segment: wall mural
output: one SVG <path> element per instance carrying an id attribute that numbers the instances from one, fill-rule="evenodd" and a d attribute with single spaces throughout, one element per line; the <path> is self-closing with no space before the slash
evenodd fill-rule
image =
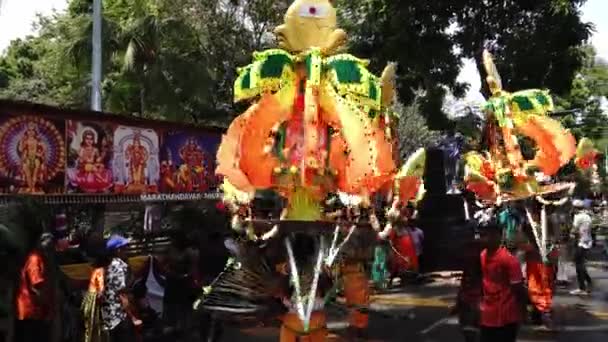
<path id="1" fill-rule="evenodd" d="M 115 186 L 114 191 L 118 193 L 134 194 L 158 192 L 158 184 L 160 172 L 159 153 L 159 136 L 154 130 L 124 126 L 118 126 L 114 132 L 114 157 L 112 167 Z"/>
<path id="2" fill-rule="evenodd" d="M 113 181 L 112 164 L 113 156 L 113 130 L 111 125 L 102 123 L 94 122 L 67 121 L 67 145 L 68 149 L 66 187 L 67 191 L 71 193 L 110 193 L 114 184 Z"/>
<path id="3" fill-rule="evenodd" d="M 26 115 L 14 115 L 0 107 L 0 194 L 143 194 L 152 196 L 156 194 L 205 193 L 217 191 L 219 182 L 215 174 L 217 149 L 221 140 L 221 132 L 210 132 L 204 129 L 196 130 L 155 129 L 121 124 L 121 118 L 115 118 L 106 121 L 101 118 L 74 120 L 51 119 L 49 115 L 34 113 Z"/>
<path id="4" fill-rule="evenodd" d="M 64 189 L 64 175 L 66 155 L 64 140 L 64 122 L 58 121 L 51 121 L 41 117 L 33 116 L 6 116 L 0 120 L 0 192 L 7 193 L 36 194 L 61 193 Z"/>
<path id="5" fill-rule="evenodd" d="M 172 131 L 165 134 L 161 152 L 161 173 L 160 188 L 161 192 L 208 192 L 217 188 L 218 181 L 215 175 L 215 155 L 220 142 L 220 136 L 210 136 L 200 135 L 178 131 Z"/>

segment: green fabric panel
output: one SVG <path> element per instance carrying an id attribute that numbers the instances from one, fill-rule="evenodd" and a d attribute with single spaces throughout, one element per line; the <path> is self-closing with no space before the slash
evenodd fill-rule
<path id="1" fill-rule="evenodd" d="M 268 56 L 266 60 L 262 64 L 260 72 L 260 78 L 280 78 L 283 72 L 284 67 L 291 64 L 291 61 L 288 56 L 281 54 L 272 55 Z"/>
<path id="2" fill-rule="evenodd" d="M 488 101 L 485 108 L 495 114 L 494 115 L 498 123 L 501 127 L 505 125 L 506 124 L 505 115 L 505 106 L 504 99 L 500 97 L 498 98 L 493 98 Z"/>
<path id="3" fill-rule="evenodd" d="M 335 71 L 337 76 L 340 83 L 360 83 L 362 76 L 357 64 L 355 61 L 347 60 L 335 60 L 330 63 L 330 65 Z"/>
<path id="4" fill-rule="evenodd" d="M 512 101 L 516 103 L 520 109 L 520 110 L 525 111 L 532 110 L 535 108 L 534 105 L 530 99 L 526 96 L 513 96 Z"/>
<path id="5" fill-rule="evenodd" d="M 306 68 L 307 78 L 309 80 L 311 79 L 312 69 L 312 56 L 309 54 L 308 54 L 305 59 L 305 64 Z"/>
<path id="6" fill-rule="evenodd" d="M 546 94 L 542 92 L 538 92 L 535 97 L 538 102 L 543 106 L 547 106 L 550 104 L 549 99 L 548 99 Z"/>
<path id="7" fill-rule="evenodd" d="M 378 94 L 379 93 L 376 82 L 370 79 L 369 82 L 369 98 L 373 100 L 377 100 Z"/>
<path id="8" fill-rule="evenodd" d="M 244 89 L 250 89 L 251 87 L 251 69 L 249 68 L 247 68 L 243 77 L 241 80 L 241 88 Z"/>

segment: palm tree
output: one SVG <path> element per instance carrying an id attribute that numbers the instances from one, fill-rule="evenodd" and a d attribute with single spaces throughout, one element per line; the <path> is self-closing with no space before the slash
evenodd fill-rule
<path id="1" fill-rule="evenodd" d="M 132 18 L 123 29 L 123 41 L 126 47 L 123 59 L 123 72 L 131 75 L 137 82 L 139 87 L 140 113 L 148 116 L 156 110 L 167 114 L 165 118 L 178 120 L 189 119 L 196 121 L 202 108 L 207 108 L 211 109 L 210 102 L 211 77 L 208 68 L 207 57 L 202 48 L 196 30 L 186 22 L 170 14 L 161 11 L 147 4 L 141 0 L 136 0 Z"/>
<path id="2" fill-rule="evenodd" d="M 72 17 L 68 17 L 64 24 L 64 33 L 66 40 L 65 56 L 83 72 L 90 72 L 91 61 L 92 57 L 92 28 L 93 24 L 91 15 L 83 14 Z M 119 46 L 118 38 L 119 30 L 118 24 L 109 17 L 105 16 L 102 19 L 102 43 L 104 47 L 102 59 L 104 65 L 107 70 L 110 65 L 111 59 L 115 52 Z"/>
<path id="3" fill-rule="evenodd" d="M 135 16 L 134 20 L 127 25 L 124 29 L 122 38 L 127 42 L 123 63 L 123 71 L 130 72 L 134 72 L 139 81 L 140 88 L 139 92 L 140 106 L 140 112 L 143 116 L 145 112 L 146 84 L 151 73 L 157 71 L 158 61 L 158 55 L 160 48 L 160 37 L 162 34 L 162 21 L 154 14 L 149 13 L 145 8 L 135 8 L 133 12 Z M 142 1 L 136 1 L 137 7 L 144 5 Z"/>
<path id="4" fill-rule="evenodd" d="M 159 7 L 163 2 L 148 0 L 111 0 L 105 1 L 102 35 L 104 74 L 103 85 L 105 108 L 114 112 L 136 113 L 152 118 L 158 113 L 168 113 L 162 116 L 168 119 L 191 119 L 196 121 L 201 112 L 207 113 L 212 109 L 210 91 L 211 79 L 205 51 L 202 47 L 201 38 L 191 24 L 181 18 L 179 11 L 167 11 Z M 66 19 L 61 31 L 65 42 L 65 57 L 84 75 L 89 75 L 91 63 L 91 44 L 92 22 L 90 14 L 86 11 L 75 12 Z"/>
<path id="5" fill-rule="evenodd" d="M 90 87 L 90 75 L 92 60 L 92 30 L 93 24 L 91 15 L 86 13 L 65 17 L 60 24 L 60 33 L 65 45 L 63 52 L 65 57 L 75 69 L 79 75 L 83 75 L 83 81 L 86 80 Z M 105 15 L 102 19 L 102 56 L 102 65 L 104 74 L 110 71 L 113 65 L 112 59 L 118 48 L 118 38 L 119 27 L 115 21 Z"/>

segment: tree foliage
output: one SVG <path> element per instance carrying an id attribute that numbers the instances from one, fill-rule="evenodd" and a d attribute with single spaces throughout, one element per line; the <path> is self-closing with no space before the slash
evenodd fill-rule
<path id="1" fill-rule="evenodd" d="M 606 124 L 608 113 L 602 106 L 602 102 L 608 97 L 608 63 L 602 60 L 597 58 L 595 50 L 592 47 L 588 46 L 583 49 L 584 55 L 583 66 L 578 73 L 572 82 L 569 92 L 563 96 L 559 97 L 556 102 L 559 109 L 575 111 L 572 115 L 566 116 L 563 120 L 564 125 L 571 129 L 577 138 L 586 137 L 590 138 L 595 141 L 596 145 L 603 149 L 607 146 L 608 128 Z"/>
<path id="2" fill-rule="evenodd" d="M 424 90 L 424 96 L 419 99 L 418 105 L 434 129 L 442 128 L 449 124 L 440 109 L 446 86 L 457 95 L 462 95 L 467 87 L 456 82 L 460 69 L 460 59 L 454 48 L 454 42 L 448 30 L 453 21 L 453 14 L 457 9 L 448 1 L 400 1 L 378 0 L 343 0 L 337 1 L 340 11 L 342 25 L 350 35 L 351 52 L 356 55 L 370 59 L 372 70 L 379 73 L 388 62 L 397 62 L 399 67 L 397 77 L 398 94 L 401 101 L 407 104 L 413 103 L 419 89 Z"/>
<path id="3" fill-rule="evenodd" d="M 378 74 L 389 60 L 399 63 L 397 81 L 399 98 L 406 105 L 414 103 L 418 89 L 422 89 L 424 95 L 416 103 L 432 129 L 454 128 L 441 110 L 443 98 L 448 91 L 459 97 L 466 89 L 466 85 L 457 82 L 462 57 L 476 58 L 480 68 L 481 49 L 488 47 L 498 56 L 497 63 L 508 89 L 544 87 L 561 94 L 568 93 L 574 75 L 582 66 L 585 55 L 580 46 L 588 36 L 590 27 L 580 19 L 580 6 L 585 0 L 506 0 L 402 1 L 380 0 L 336 0 L 341 25 L 350 35 L 350 53 L 371 59 L 371 69 Z M 272 31 L 280 22 L 291 0 L 181 0 L 178 5 L 171 0 L 104 0 L 103 36 L 104 110 L 186 121 L 228 121 L 243 109 L 233 104 L 232 84 L 236 76 L 236 68 L 251 62 L 251 52 L 275 45 Z M 13 42 L 0 59 L 0 97 L 22 99 L 79 108 L 88 107 L 90 90 L 91 46 L 91 0 L 71 0 L 65 13 L 38 18 L 38 35 Z"/>
<path id="4" fill-rule="evenodd" d="M 420 148 L 430 147 L 438 142 L 440 135 L 437 131 L 430 130 L 425 119 L 420 113 L 420 107 L 418 98 L 417 98 L 409 105 L 404 105 L 398 101 L 395 105 L 393 109 L 399 116 L 397 128 L 397 134 L 399 142 L 399 152 L 401 160 L 407 160 L 414 152 Z"/>
<path id="5" fill-rule="evenodd" d="M 557 94 L 563 94 L 569 91 L 572 79 L 583 65 L 584 55 L 580 48 L 590 35 L 593 26 L 582 21 L 580 8 L 586 0 L 487 0 L 471 2 L 455 14 L 458 25 L 455 35 L 455 39 L 464 56 L 475 60 L 483 80 L 486 76 L 482 61 L 482 51 L 487 48 L 494 54 L 506 90 L 516 90 L 532 88 L 546 88 Z M 483 93 L 488 94 L 487 85 L 483 82 L 484 86 Z"/>

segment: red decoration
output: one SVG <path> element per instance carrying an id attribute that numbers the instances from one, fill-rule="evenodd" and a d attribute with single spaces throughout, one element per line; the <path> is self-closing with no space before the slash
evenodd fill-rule
<path id="1" fill-rule="evenodd" d="M 226 211 L 226 207 L 224 203 L 222 202 L 218 202 L 215 207 L 216 207 L 217 210 L 221 212 L 225 212 Z"/>

